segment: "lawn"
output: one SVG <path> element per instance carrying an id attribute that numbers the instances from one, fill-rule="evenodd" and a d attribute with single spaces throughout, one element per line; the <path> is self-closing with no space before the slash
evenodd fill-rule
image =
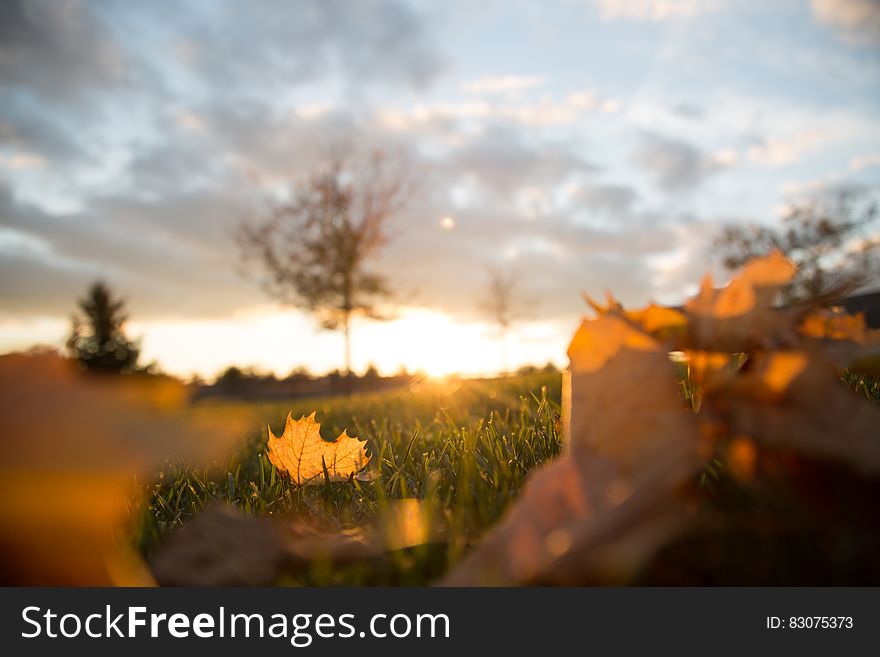
<path id="1" fill-rule="evenodd" d="M 561 375 L 555 371 L 490 380 L 420 380 L 401 390 L 373 395 L 299 400 L 288 404 L 205 400 L 197 406 L 197 413 L 226 414 L 237 419 L 242 437 L 241 448 L 226 463 L 210 471 L 169 465 L 145 491 L 149 503 L 140 507 L 135 538 L 148 559 L 166 537 L 215 500 L 228 503 L 249 515 L 305 519 L 312 527 L 336 532 L 380 526 L 398 499 L 418 498 L 430 525 L 429 539 L 414 547 L 389 551 L 384 557 L 340 567 L 317 561 L 308 569 L 282 573 L 275 583 L 294 585 L 424 585 L 433 582 L 458 561 L 516 497 L 531 470 L 561 450 L 560 415 Z M 720 453 L 694 482 L 696 503 L 712 511 L 716 524 L 698 527 L 665 549 L 633 582 L 651 584 L 746 584 L 861 583 L 877 581 L 875 562 L 877 531 L 866 531 L 866 515 L 877 496 L 876 486 L 828 464 L 801 462 L 782 479 L 775 476 L 746 485 L 729 476 Z M 323 438 L 332 440 L 343 431 L 368 441 L 373 479 L 299 486 L 280 476 L 266 456 L 267 420 L 278 434 L 289 410 L 295 418 L 316 411 Z M 877 378 L 846 375 L 844 382 L 873 401 L 880 401 Z M 690 384 L 682 379 L 683 404 L 689 405 Z M 803 503 L 805 490 L 827 504 Z M 768 465 L 779 457 L 767 453 Z"/>
<path id="2" fill-rule="evenodd" d="M 166 534 L 186 522 L 212 501 L 223 500 L 252 515 L 300 517 L 323 529 L 346 529 L 374 525 L 394 499 L 419 498 L 425 502 L 427 515 L 432 519 L 434 540 L 416 548 L 394 552 L 382 563 L 336 569 L 317 566 L 309 572 L 281 580 L 288 584 L 417 585 L 429 583 L 459 559 L 466 547 L 497 521 L 507 505 L 515 498 L 531 469 L 557 453 L 562 445 L 559 429 L 561 373 L 543 372 L 493 380 L 420 380 L 398 391 L 362 396 L 298 400 L 290 403 L 207 401 L 200 404 L 196 412 L 229 414 L 239 418 L 244 445 L 225 467 L 212 472 L 169 465 L 147 492 L 149 502 L 141 511 L 138 533 L 139 546 L 148 556 Z M 372 480 L 297 486 L 280 477 L 266 456 L 267 420 L 278 434 L 289 410 L 294 418 L 316 411 L 323 438 L 332 440 L 343 430 L 368 442 L 370 469 L 379 475 Z"/>

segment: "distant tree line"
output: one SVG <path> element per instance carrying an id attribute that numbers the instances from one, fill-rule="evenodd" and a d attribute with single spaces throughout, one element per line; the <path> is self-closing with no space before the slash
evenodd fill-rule
<path id="1" fill-rule="evenodd" d="M 198 383 L 199 396 L 222 396 L 248 398 L 285 398 L 318 395 L 378 392 L 402 387 L 418 383 L 427 377 L 422 373 L 410 373 L 404 367 L 391 376 L 383 376 L 372 364 L 362 375 L 353 374 L 349 376 L 337 369 L 322 375 L 315 375 L 300 366 L 285 377 L 278 377 L 273 373 L 260 372 L 254 368 L 229 366 L 221 373 L 213 384 Z M 559 369 L 550 361 L 544 366 L 526 365 L 519 368 L 515 374 L 521 376 L 542 373 L 558 373 Z"/>
<path id="2" fill-rule="evenodd" d="M 199 391 L 202 396 L 224 396 L 262 398 L 277 398 L 332 394 L 347 394 L 353 392 L 374 392 L 403 386 L 419 380 L 423 375 L 411 374 L 403 368 L 396 374 L 382 377 L 374 365 L 370 365 L 363 375 L 351 374 L 347 375 L 339 370 L 334 370 L 324 375 L 314 375 L 304 368 L 298 367 L 285 377 L 278 377 L 273 373 L 261 372 L 253 368 L 230 366 L 225 369 L 212 385 L 200 384 Z"/>

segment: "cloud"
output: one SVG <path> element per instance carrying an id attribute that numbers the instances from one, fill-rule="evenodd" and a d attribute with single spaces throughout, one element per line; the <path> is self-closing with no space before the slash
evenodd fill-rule
<path id="1" fill-rule="evenodd" d="M 487 121 L 481 134 L 467 138 L 446 155 L 428 157 L 414 153 L 422 135 L 403 135 L 375 124 L 371 115 L 356 118 L 334 109 L 311 117 L 296 111 L 273 113 L 257 103 L 234 108 L 224 105 L 183 111 L 174 108 L 164 114 L 167 138 L 135 147 L 112 192 L 84 197 L 81 211 L 53 214 L 16 198 L 4 187 L 0 226 L 15 236 L 13 242 L 41 245 L 14 253 L 0 249 L 0 272 L 5 282 L 1 291 L 6 313 L 66 314 L 78 294 L 95 278 L 104 277 L 131 300 L 132 313 L 142 319 L 161 317 L 221 317 L 266 300 L 262 293 L 240 275 L 232 230 L 239 221 L 255 213 L 289 176 L 308 171 L 326 147 L 328 133 L 366 150 L 375 145 L 413 158 L 413 169 L 424 169 L 424 192 L 396 222 L 395 239 L 375 266 L 388 275 L 403 302 L 419 288 L 422 305 L 444 311 L 472 313 L 472 301 L 460 298 L 467 279 L 449 273 L 449 262 L 461 263 L 461 272 L 482 270 L 498 248 L 527 235 L 549 244 L 558 242 L 553 233 L 560 224 L 541 224 L 548 230 L 523 230 L 512 202 L 532 188 L 550 197 L 569 181 L 592 175 L 597 168 L 583 156 L 577 142 L 532 140 L 521 124 Z M 467 210 L 450 206 L 450 192 L 465 179 L 473 182 L 480 195 Z M 454 211 L 456 229 L 443 232 L 437 221 Z M 521 258 L 538 257 L 520 244 Z M 198 117 L 195 127 L 188 118 L 191 110 Z M 448 235 L 442 241 L 435 233 L 439 230 Z"/>
<path id="2" fill-rule="evenodd" d="M 591 184 L 579 185 L 572 196 L 572 200 L 575 205 L 580 205 L 595 211 L 602 212 L 615 216 L 630 212 L 639 197 L 638 193 L 632 186 L 616 184 Z"/>
<path id="3" fill-rule="evenodd" d="M 403 86 L 415 89 L 426 89 L 446 68 L 447 63 L 436 42 L 437 25 L 432 25 L 409 4 L 398 0 L 375 0 L 353 4 L 339 0 L 306 0 L 295 3 L 273 0 L 261 4 L 260 11 L 239 11 L 233 6 L 187 4 L 170 29 L 173 35 L 167 39 L 174 44 L 175 65 L 191 84 L 199 84 L 205 93 L 222 95 L 228 90 L 245 91 L 251 96 L 281 91 L 293 84 L 321 79 L 336 74 L 353 87 L 368 81 L 387 87 Z M 163 6 L 140 7 L 144 19 L 157 24 L 167 23 Z"/>
<path id="4" fill-rule="evenodd" d="M 749 147 L 747 151 L 748 157 L 754 162 L 765 166 L 780 167 L 794 163 L 811 150 L 815 148 L 828 139 L 829 135 L 824 130 L 814 129 L 806 129 L 784 138 L 770 137 L 760 139 Z"/>
<path id="5" fill-rule="evenodd" d="M 40 155 L 21 151 L 17 151 L 7 155 L 0 154 L 0 167 L 12 170 L 32 169 L 45 167 L 47 161 Z"/>
<path id="6" fill-rule="evenodd" d="M 696 188 L 708 177 L 729 165 L 730 160 L 725 152 L 716 156 L 708 156 L 690 143 L 649 132 L 642 132 L 639 138 L 639 146 L 632 162 L 651 175 L 658 186 L 669 191 L 677 191 Z"/>
<path id="7" fill-rule="evenodd" d="M 536 76 L 501 75 L 503 76 L 493 76 L 483 77 L 468 81 L 462 84 L 462 89 L 465 93 L 474 94 L 494 94 L 518 92 L 533 88 L 543 83 L 543 78 Z"/>
<path id="8" fill-rule="evenodd" d="M 447 129 L 463 121 L 501 121 L 534 127 L 568 126 L 576 123 L 585 115 L 592 112 L 615 113 L 620 107 L 620 102 L 613 98 L 606 97 L 589 90 L 572 92 L 560 98 L 548 95 L 535 102 L 521 102 L 477 100 L 469 100 L 428 103 L 420 103 L 408 108 L 383 107 L 378 110 L 377 116 L 384 125 L 399 130 L 415 131 L 434 128 Z"/>
<path id="9" fill-rule="evenodd" d="M 82 133 L 71 129 L 64 116 L 59 116 L 52 105 L 40 102 L 36 99 L 19 96 L 9 96 L 0 87 L 0 146 L 9 152 L 26 153 L 59 166 L 88 155 L 89 146 Z"/>
<path id="10" fill-rule="evenodd" d="M 230 209 L 231 198 L 216 195 L 169 197 L 160 202 L 144 203 L 127 199 L 109 199 L 93 203 L 84 214 L 53 216 L 33 206 L 19 203 L 4 188 L 0 194 L 0 229 L 15 249 L 0 249 L 0 292 L 6 313 L 68 314 L 76 297 L 96 278 L 104 278 L 133 301 L 132 311 L 143 316 L 219 316 L 254 302 L 254 289 L 238 275 L 230 228 L 238 218 Z"/>
<path id="11" fill-rule="evenodd" d="M 240 274 L 231 231 L 237 222 L 259 210 L 266 198 L 293 171 L 308 171 L 319 154 L 324 134 L 340 135 L 361 146 L 399 144 L 414 160 L 422 190 L 394 224 L 395 237 L 372 266 L 388 276 L 399 301 L 475 319 L 479 314 L 474 285 L 490 262 L 503 262 L 530 272 L 526 291 L 543 297 L 541 313 L 549 317 L 569 317 L 580 310 L 579 291 L 615 280 L 615 288 L 624 298 L 642 300 L 653 279 L 649 264 L 639 265 L 639 254 L 655 254 L 675 246 L 672 224 L 636 210 L 637 192 L 622 183 L 592 181 L 599 168 L 584 156 L 585 146 L 575 139 L 535 140 L 522 124 L 487 121 L 482 132 L 468 137 L 446 153 L 429 156 L 415 152 L 421 136 L 404 136 L 376 125 L 370 116 L 355 118 L 335 110 L 311 119 L 295 113 L 273 115 L 258 107 L 220 107 L 199 111 L 199 130 L 180 129 L 173 137 L 139 149 L 125 167 L 125 184 L 114 193 L 85 199 L 83 210 L 56 216 L 16 199 L 6 190 L 0 209 L 0 226 L 15 233 L 15 242 L 40 246 L 12 253 L 0 249 L 0 272 L 5 312 L 65 316 L 90 281 L 102 276 L 130 300 L 132 316 L 145 320 L 163 317 L 223 317 L 269 300 Z M 465 204 L 453 203 L 454 191 L 464 184 L 474 192 Z M 541 204 L 541 213 L 528 215 L 519 204 L 530 199 Z M 455 227 L 446 231 L 439 222 L 443 216 L 453 216 Z M 172 129 L 177 122 L 173 111 L 167 119 Z"/>
<path id="12" fill-rule="evenodd" d="M 335 109 L 333 103 L 327 102 L 310 102 L 296 107 L 295 111 L 298 117 L 308 120 L 319 118 L 332 112 Z"/>
<path id="13" fill-rule="evenodd" d="M 258 172 L 266 166 L 264 159 L 243 157 L 252 145 L 225 147 L 214 131 L 225 127 L 215 117 L 246 116 L 251 122 L 279 124 L 279 115 L 294 109 L 298 119 L 326 119 L 340 99 L 350 106 L 368 91 L 422 90 L 444 72 L 447 63 L 432 35 L 438 23 L 400 0 L 373 0 L 351 6 L 338 0 L 264 3 L 259 11 L 239 12 L 234 3 L 189 3 L 175 9 L 174 21 L 168 22 L 167 9 L 152 3 L 87 3 L 75 0 L 0 3 L 0 167 L 16 176 L 16 195 L 40 204 L 45 209 L 69 211 L 83 209 L 92 195 L 106 196 L 128 191 L 139 198 L 161 194 L 163 186 L 178 184 L 187 191 L 210 182 L 233 163 Z M 326 103 L 318 103 L 309 91 L 328 82 Z M 289 160 L 302 143 L 284 139 Z M 176 150 L 175 157 L 150 164 L 150 158 Z M 268 143 L 274 137 L 260 135 Z"/>
<path id="14" fill-rule="evenodd" d="M 706 114 L 704 109 L 694 104 L 686 102 L 679 102 L 671 107 L 672 112 L 683 118 L 696 121 L 705 118 Z"/>
<path id="15" fill-rule="evenodd" d="M 0 4 L 0 76 L 6 85 L 20 85 L 49 97 L 56 97 L 79 92 L 91 87 L 113 84 L 122 80 L 127 72 L 126 56 L 95 12 L 95 5 L 77 0 L 10 0 Z"/>
<path id="16" fill-rule="evenodd" d="M 205 131 L 206 127 L 206 121 L 204 116 L 192 110 L 185 108 L 179 108 L 172 113 L 174 121 L 182 130 L 193 133 L 201 133 Z"/>
<path id="17" fill-rule="evenodd" d="M 509 200 L 516 191 L 528 186 L 563 186 L 569 179 L 597 171 L 597 166 L 582 156 L 575 144 L 549 142 L 541 145 L 529 145 L 524 138 L 523 133 L 510 127 L 497 125 L 491 127 L 483 134 L 467 142 L 452 153 L 443 165 L 451 178 L 456 179 L 471 176 L 486 190 L 503 200 Z"/>
<path id="18" fill-rule="evenodd" d="M 855 172 L 872 167 L 880 166 L 880 153 L 874 153 L 872 154 L 861 155 L 851 158 L 849 165 L 849 170 Z"/>
<path id="19" fill-rule="evenodd" d="M 480 318 L 479 301 L 488 266 L 493 263 L 523 274 L 520 278 L 523 297 L 540 299 L 540 314 L 543 319 L 573 318 L 581 313 L 580 293 L 586 289 L 599 295 L 609 284 L 628 303 L 644 302 L 651 292 L 670 295 L 670 290 L 652 286 L 652 274 L 649 257 L 677 247 L 676 219 L 664 220 L 655 215 L 620 214 L 614 222 L 598 225 L 576 220 L 569 214 L 550 213 L 534 219 L 497 211 L 464 210 L 456 213 L 454 230 L 444 230 L 433 221 L 431 226 L 414 226 L 420 217 L 408 215 L 402 223 L 408 227 L 383 253 L 380 268 L 388 273 L 405 302 L 432 308 L 467 319 Z M 442 205 L 431 212 L 422 204 L 419 214 L 436 215 Z"/>
<path id="20" fill-rule="evenodd" d="M 151 2 L 129 5 L 71 0 L 13 0 L 0 4 L 0 70 L 5 86 L 52 98 L 76 96 L 128 86 L 130 92 L 158 92 L 173 96 L 186 89 L 229 100 L 231 95 L 273 95 L 294 85 L 338 75 L 354 87 L 366 80 L 382 85 L 425 89 L 446 69 L 446 61 L 434 39 L 435 30 L 424 16 L 400 0 L 379 0 L 350 4 L 340 0 L 266 1 L 259 11 L 237 11 L 233 3 L 188 3 L 175 8 L 174 21 L 168 21 L 167 8 Z"/>
<path id="21" fill-rule="evenodd" d="M 716 5 L 715 0 L 593 0 L 604 20 L 661 21 L 675 19 L 688 19 L 714 9 Z"/>
<path id="22" fill-rule="evenodd" d="M 811 5 L 813 14 L 818 21 L 831 28 L 836 35 L 848 43 L 855 45 L 880 45 L 880 0 L 812 0 Z"/>

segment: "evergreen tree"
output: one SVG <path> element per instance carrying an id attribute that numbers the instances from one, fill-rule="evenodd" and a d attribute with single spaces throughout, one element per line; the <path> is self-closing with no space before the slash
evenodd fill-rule
<path id="1" fill-rule="evenodd" d="M 105 373 L 127 373 L 135 370 L 139 354 L 139 346 L 128 339 L 123 330 L 124 323 L 127 319 L 124 309 L 124 299 L 114 299 L 111 290 L 102 282 L 98 281 L 92 285 L 86 298 L 79 301 L 79 306 L 84 318 L 77 314 L 72 317 L 72 330 L 67 342 L 67 346 L 71 357 L 79 361 L 84 368 L 90 371 Z"/>

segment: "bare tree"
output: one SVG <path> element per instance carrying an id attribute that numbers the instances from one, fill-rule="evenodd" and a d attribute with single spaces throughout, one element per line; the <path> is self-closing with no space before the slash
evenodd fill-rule
<path id="1" fill-rule="evenodd" d="M 824 203 L 814 200 L 792 205 L 778 228 L 751 223 L 726 225 L 715 243 L 718 255 L 725 266 L 730 269 L 738 268 L 754 257 L 765 255 L 773 250 L 781 251 L 798 266 L 797 277 L 785 292 L 785 300 L 790 302 L 802 299 L 839 296 L 872 282 L 871 276 L 876 274 L 872 259 L 878 245 L 877 235 L 873 235 L 868 231 L 879 214 L 877 202 L 866 195 L 852 192 L 839 194 L 833 203 Z"/>
<path id="2" fill-rule="evenodd" d="M 494 267 L 489 270 L 489 275 L 482 304 L 483 308 L 498 330 L 498 337 L 501 353 L 502 372 L 506 374 L 509 370 L 507 347 L 507 340 L 510 328 L 521 313 L 521 304 L 518 294 L 518 280 L 514 272 Z"/>
<path id="3" fill-rule="evenodd" d="M 239 227 L 238 241 L 244 259 L 257 267 L 262 285 L 268 294 L 283 303 L 306 309 L 316 316 L 322 328 L 343 331 L 345 347 L 344 363 L 347 376 L 351 374 L 351 321 L 357 315 L 380 318 L 376 312 L 376 302 L 389 294 L 385 278 L 367 269 L 368 260 L 388 239 L 387 222 L 402 206 L 409 192 L 406 176 L 398 171 L 392 171 L 388 159 L 378 151 L 365 161 L 335 157 L 305 180 L 292 186 L 289 199 L 274 205 L 256 221 L 245 222 Z"/>

